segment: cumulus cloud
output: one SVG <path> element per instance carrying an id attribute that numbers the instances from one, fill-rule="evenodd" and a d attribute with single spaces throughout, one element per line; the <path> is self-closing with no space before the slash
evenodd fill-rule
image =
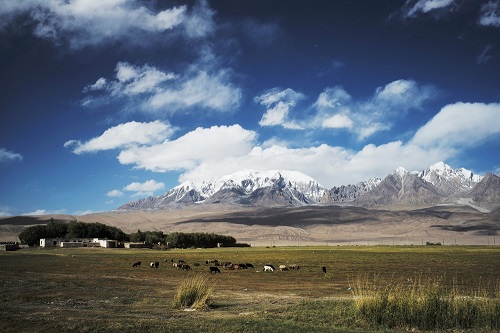
<path id="1" fill-rule="evenodd" d="M 9 151 L 4 148 L 0 148 L 0 163 L 14 161 L 21 161 L 23 160 L 23 156 L 17 153 Z"/>
<path id="2" fill-rule="evenodd" d="M 41 215 L 60 214 L 66 214 L 67 211 L 65 209 L 57 210 L 53 210 L 37 209 L 37 210 L 30 212 L 22 214 L 26 216 L 29 215 L 33 216 L 34 215 L 36 216 Z"/>
<path id="3" fill-rule="evenodd" d="M 133 121 L 112 127 L 107 130 L 101 135 L 82 143 L 76 140 L 70 140 L 65 143 L 63 147 L 73 147 L 73 153 L 78 154 L 128 147 L 142 145 L 149 145 L 161 142 L 172 135 L 174 131 L 170 124 L 164 122 L 158 121 L 143 123 Z"/>
<path id="4" fill-rule="evenodd" d="M 283 169 L 300 171 L 318 180 L 325 187 L 359 182 L 375 176 L 383 177 L 399 166 L 412 170 L 421 170 L 438 161 L 456 158 L 465 150 L 481 144 L 487 140 L 495 140 L 500 135 L 500 104 L 464 103 L 456 103 L 444 107 L 426 124 L 416 131 L 414 137 L 406 142 L 400 141 L 391 141 L 380 145 L 368 144 L 357 150 L 324 144 L 296 147 L 290 147 L 289 142 L 273 137 L 259 145 L 256 131 L 247 130 L 238 125 L 228 126 L 215 126 L 208 128 L 198 128 L 172 140 L 131 147 L 122 147 L 117 159 L 121 164 L 131 165 L 135 168 L 157 172 L 182 171 L 179 181 L 190 180 L 197 183 L 219 177 L 245 168 L 258 170 Z M 134 183 L 124 187 L 122 191 L 134 191 L 141 194 L 155 192 L 157 183 L 151 181 L 149 189 L 146 184 Z M 398 84 L 379 89 L 379 95 L 386 97 L 404 87 Z M 271 95 L 262 97 L 262 101 L 271 105 L 279 100 Z M 323 105 L 334 106 L 331 99 L 326 99 Z M 340 117 L 337 122 L 341 124 L 347 120 Z"/>
<path id="5" fill-rule="evenodd" d="M 192 169 L 204 161 L 211 160 L 220 160 L 227 156 L 233 156 L 235 157 L 247 154 L 252 148 L 256 139 L 257 135 L 254 131 L 245 130 L 239 125 L 231 126 L 214 126 L 210 128 L 198 128 L 174 140 L 167 140 L 159 144 L 140 147 L 134 147 L 122 150 L 118 156 L 120 163 L 133 165 L 137 168 L 160 172 L 175 170 Z"/>
<path id="6" fill-rule="evenodd" d="M 179 181 L 191 180 L 197 184 L 204 180 L 211 179 L 240 170 L 243 164 L 246 168 L 258 170 L 283 169 L 293 170 L 302 172 L 314 178 L 324 186 L 329 187 L 338 185 L 355 183 L 375 176 L 383 177 L 399 166 L 405 166 L 406 168 L 420 170 L 437 161 L 444 155 L 438 150 L 427 150 L 415 145 L 406 145 L 399 141 L 378 146 L 368 145 L 358 152 L 341 147 L 330 146 L 325 144 L 303 148 L 292 148 L 276 145 L 265 148 L 255 147 L 247 154 L 239 157 L 229 156 L 221 160 L 215 160 L 205 161 L 192 169 L 188 170 L 180 177 Z"/>
<path id="7" fill-rule="evenodd" d="M 230 81 L 228 70 L 221 69 L 215 73 L 211 73 L 204 71 L 199 71 L 193 75 L 189 75 L 179 80 L 178 84 L 161 90 L 150 97 L 146 104 L 150 108 L 155 110 L 162 109 L 167 109 L 172 111 L 194 107 L 199 107 L 206 108 L 217 111 L 234 111 L 240 104 L 242 97 L 241 89 L 233 85 Z"/>
<path id="8" fill-rule="evenodd" d="M 35 24 L 33 35 L 59 43 L 66 40 L 71 47 L 75 49 L 91 45 L 102 45 L 111 41 L 124 41 L 128 43 L 139 43 L 143 36 L 153 35 L 175 30 L 189 38 L 200 38 L 213 31 L 213 24 L 212 20 L 213 12 L 204 1 L 190 9 L 186 5 L 159 10 L 138 0 L 115 0 L 97 1 L 75 0 L 25 0 L 23 1 L 6 1 L 0 8 L 0 15 L 3 19 L 4 25 L 23 15 L 29 17 Z"/>
<path id="9" fill-rule="evenodd" d="M 153 195 L 154 192 L 159 191 L 164 189 L 165 187 L 164 183 L 160 182 L 156 182 L 156 181 L 152 179 L 143 183 L 135 182 L 129 184 L 123 188 L 124 191 L 135 192 L 132 196 L 149 196 Z"/>
<path id="10" fill-rule="evenodd" d="M 455 103 L 444 107 L 426 124 L 417 131 L 411 142 L 423 147 L 435 147 L 452 149 L 467 148 L 473 147 L 493 137 L 497 137 L 500 133 L 500 103 L 494 103 L 488 104 L 480 103 Z"/>
<path id="11" fill-rule="evenodd" d="M 178 78 L 176 74 L 169 72 L 166 73 L 146 64 L 142 67 L 130 65 L 128 62 L 119 62 L 116 67 L 116 80 L 109 82 L 104 78 L 99 78 L 95 83 L 84 88 L 84 92 L 103 90 L 105 90 L 116 96 L 130 96 L 157 91 L 161 83 Z"/>
<path id="12" fill-rule="evenodd" d="M 455 4 L 455 0 L 407 0 L 403 7 L 403 15 L 407 17 L 415 17 L 420 14 L 424 14 L 438 10 L 445 9 Z"/>
<path id="13" fill-rule="evenodd" d="M 322 125 L 323 128 L 350 128 L 353 126 L 353 122 L 349 117 L 349 116 L 342 114 L 336 114 L 332 116 L 323 120 Z"/>
<path id="14" fill-rule="evenodd" d="M 288 116 L 291 109 L 294 108 L 299 101 L 306 97 L 301 93 L 289 88 L 285 89 L 274 88 L 269 90 L 254 98 L 254 101 L 266 107 L 266 111 L 259 123 L 262 126 L 282 126 L 289 129 L 300 129 L 303 128 L 292 120 L 289 120 Z"/>
<path id="15" fill-rule="evenodd" d="M 425 102 L 432 99 L 437 94 L 432 86 L 419 85 L 413 80 L 400 79 L 377 88 L 372 96 L 367 99 L 355 100 L 342 86 L 329 87 L 320 93 L 316 101 L 305 109 L 312 110 L 306 117 L 299 119 L 293 118 L 293 109 L 299 100 L 305 99 L 304 95 L 289 88 L 284 90 L 276 88 L 268 91 L 261 95 L 255 97 L 254 101 L 266 107 L 266 111 L 259 123 L 262 126 L 280 126 L 290 129 L 316 129 L 320 128 L 337 130 L 342 129 L 347 130 L 355 134 L 359 140 L 363 140 L 378 132 L 390 129 L 395 121 L 405 115 L 412 110 L 421 110 Z"/>
<path id="16" fill-rule="evenodd" d="M 98 96 L 91 95 L 83 100 L 82 105 L 88 106 L 101 99 L 108 100 L 127 98 L 127 103 L 132 104 L 132 108 L 147 112 L 154 112 L 173 113 L 179 110 L 194 108 L 201 108 L 222 112 L 235 110 L 239 105 L 242 98 L 242 91 L 232 83 L 229 69 L 212 69 L 216 60 L 208 59 L 204 56 L 197 64 L 193 65 L 182 75 L 159 69 L 149 65 L 135 66 L 125 62 L 119 62 L 116 67 L 114 80 L 99 78 L 96 82 L 85 87 L 84 92 L 91 94 L 104 91 L 105 95 Z"/>
<path id="17" fill-rule="evenodd" d="M 121 197 L 123 196 L 123 192 L 119 190 L 115 190 L 117 189 L 107 192 L 106 196 L 111 197 Z"/>
<path id="18" fill-rule="evenodd" d="M 480 25 L 487 26 L 500 27 L 500 1 L 490 1 L 484 4 L 483 4 L 480 10 L 480 14 L 479 23 Z"/>

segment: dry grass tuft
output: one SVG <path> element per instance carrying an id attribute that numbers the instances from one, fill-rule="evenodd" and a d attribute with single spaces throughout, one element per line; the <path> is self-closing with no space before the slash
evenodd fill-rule
<path id="1" fill-rule="evenodd" d="M 500 302 L 498 284 L 493 294 L 487 292 L 485 288 L 478 287 L 477 290 L 464 294 L 455 286 L 448 290 L 440 284 L 438 279 L 424 281 L 420 278 L 411 284 L 398 283 L 380 286 L 375 282 L 370 282 L 359 278 L 353 291 L 358 316 L 375 326 L 394 328 L 398 327 L 425 330 L 469 329 L 476 328 L 492 330 L 498 330 L 500 326 Z"/>
<path id="2" fill-rule="evenodd" d="M 213 292 L 214 287 L 209 278 L 200 274 L 194 275 L 196 276 L 189 277 L 182 281 L 178 288 L 177 288 L 173 303 L 174 307 L 179 308 L 204 309 L 208 308 L 208 301 Z"/>

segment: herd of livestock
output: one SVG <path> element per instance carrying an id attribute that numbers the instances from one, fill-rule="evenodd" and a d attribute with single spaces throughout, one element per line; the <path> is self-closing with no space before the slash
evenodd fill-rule
<path id="1" fill-rule="evenodd" d="M 226 270 L 230 270 L 255 269 L 254 265 L 250 263 L 232 263 L 227 261 L 223 262 L 213 259 L 205 261 L 205 265 L 208 266 L 210 273 L 214 274 L 221 273 L 220 268 Z M 173 259 L 170 260 L 166 259 L 163 261 L 166 263 L 170 262 L 172 267 L 183 270 L 191 270 L 191 266 L 183 260 L 177 260 L 175 263 Z M 282 264 L 277 267 L 281 271 L 293 270 L 297 270 L 301 267 L 296 264 L 288 265 L 284 265 Z M 271 264 L 265 264 L 262 270 L 266 272 L 271 272 L 276 270 L 275 266 Z M 158 268 L 160 264 L 158 261 L 150 262 L 150 268 Z M 132 264 L 132 267 L 135 268 L 140 267 L 142 262 L 138 261 Z M 326 272 L 326 267 L 323 266 L 322 269 L 325 274 Z M 200 263 L 194 263 L 193 266 L 200 266 Z"/>

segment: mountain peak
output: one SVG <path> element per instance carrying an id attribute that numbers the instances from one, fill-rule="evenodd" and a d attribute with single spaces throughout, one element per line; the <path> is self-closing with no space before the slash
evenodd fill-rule
<path id="1" fill-rule="evenodd" d="M 442 161 L 441 161 L 431 165 L 428 169 L 428 170 L 440 172 L 451 171 L 453 170 L 450 166 Z"/>
<path id="2" fill-rule="evenodd" d="M 409 173 L 404 167 L 399 167 L 395 169 L 392 174 L 399 176 L 401 178 L 402 178 Z"/>

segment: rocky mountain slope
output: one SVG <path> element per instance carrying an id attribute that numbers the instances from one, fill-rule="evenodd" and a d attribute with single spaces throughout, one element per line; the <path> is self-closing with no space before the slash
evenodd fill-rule
<path id="1" fill-rule="evenodd" d="M 160 196 L 146 198 L 128 203 L 118 208 L 119 211 L 177 208 L 195 204 L 223 204 L 265 207 L 284 206 L 297 206 L 339 203 L 347 203 L 359 206 L 410 205 L 431 205 L 447 203 L 464 203 L 472 207 L 476 205 L 490 209 L 500 206 L 500 177 L 490 174 L 484 178 L 463 168 L 454 169 L 442 162 L 438 162 L 425 170 L 409 172 L 403 168 L 398 168 L 383 179 L 375 178 L 352 185 L 344 185 L 327 190 L 312 178 L 299 172 L 282 170 L 260 171 L 245 170 L 210 181 L 205 181 L 197 185 L 190 182 L 182 183 Z"/>
<path id="2" fill-rule="evenodd" d="M 198 203 L 211 204 L 233 204 L 267 206 L 299 206 L 319 203 L 326 190 L 320 184 L 310 177 L 296 171 L 274 170 L 262 172 L 247 170 L 222 177 L 214 181 L 204 181 L 198 188 L 190 182 L 186 182 L 170 190 L 161 196 L 151 197 L 128 203 L 117 209 L 121 210 L 158 209 L 181 205 Z"/>

